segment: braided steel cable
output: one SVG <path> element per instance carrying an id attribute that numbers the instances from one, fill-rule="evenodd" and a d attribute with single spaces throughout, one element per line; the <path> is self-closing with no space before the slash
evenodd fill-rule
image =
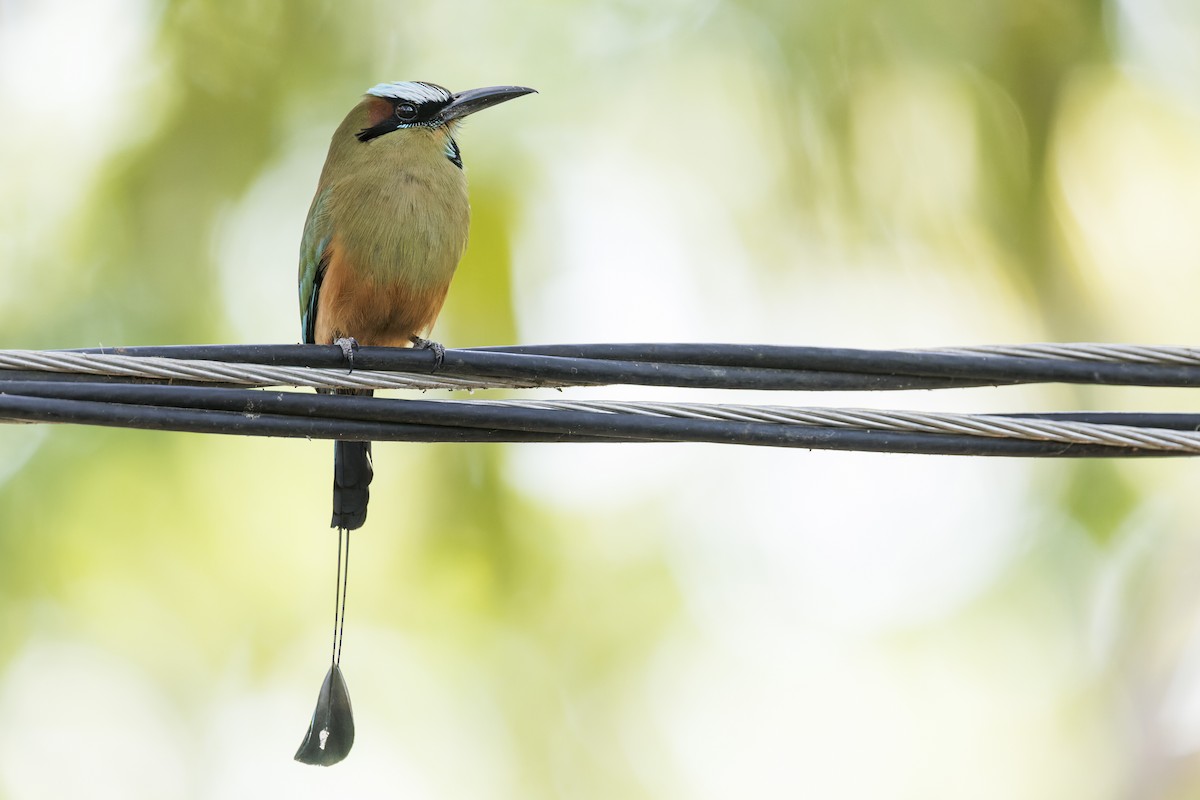
<path id="1" fill-rule="evenodd" d="M 533 345 L 448 351 L 440 365 L 430 351 L 362 347 L 350 368 L 339 348 L 308 345 L 181 346 L 93 351 L 0 350 L 0 419 L 16 422 L 57 422 L 248 435 L 423 441 L 694 441 L 811 448 L 980 455 L 1097 456 L 1200 455 L 1200 415 L 1116 413 L 974 414 L 768 405 L 584 400 L 402 400 L 254 390 L 245 387 L 299 386 L 320 388 L 457 389 L 556 387 L 619 384 L 755 390 L 905 389 L 1017 384 L 1042 381 L 1153 386 L 1200 386 L 1200 348 L 1095 344 L 1041 344 L 888 351 L 746 345 L 666 344 Z"/>
<path id="2" fill-rule="evenodd" d="M 303 345 L 181 346 L 70 352 L 56 351 L 0 350 L 0 380 L 52 373 L 261 386 L 284 385 L 361 388 L 516 388 L 619 384 L 766 390 L 896 390 L 1048 382 L 1083 384 L 1200 387 L 1200 349 L 1184 347 L 1081 344 L 982 346 L 932 350 L 867 350 L 759 345 L 679 344 L 605 344 L 597 345 L 554 345 L 448 350 L 440 366 L 431 351 L 399 348 L 361 348 L 350 371 L 338 347 Z"/>
<path id="3" fill-rule="evenodd" d="M 1063 413 L 1052 415 L 959 414 L 932 412 L 665 402 L 556 400 L 414 400 L 204 387 L 9 381 L 0 392 L 0 418 L 12 421 L 78 423 L 151 429 L 293 437 L 427 441 L 690 441 L 808 448 L 973 455 L 1114 456 L 1194 455 L 1200 453 L 1200 414 Z"/>

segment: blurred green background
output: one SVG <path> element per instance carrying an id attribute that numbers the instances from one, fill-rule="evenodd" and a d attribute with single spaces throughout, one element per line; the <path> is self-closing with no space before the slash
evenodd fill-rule
<path id="1" fill-rule="evenodd" d="M 292 763 L 327 663 L 335 537 L 329 530 L 330 443 L 36 426 L 0 427 L 0 798 L 404 797 L 409 798 L 1183 798 L 1200 796 L 1200 467 L 1194 461 L 1052 462 L 767 451 L 710 446 L 377 446 L 371 521 L 354 536 L 344 668 L 355 705 L 359 739 L 346 763 L 325 771 Z M 175 343 L 298 341 L 295 277 L 300 230 L 332 130 L 369 85 L 420 78 L 456 89 L 515 82 L 542 92 L 472 118 L 460 136 L 473 202 L 472 242 L 434 337 L 452 346 L 569 341 L 730 341 L 891 347 L 1076 340 L 1195 344 L 1200 283 L 1200 7 L 1191 0 L 887 0 L 393 2 L 134 0 L 0 0 L 0 347 L 36 348 Z M 1192 409 L 1186 392 L 1048 387 L 880 396 L 772 396 L 762 401 L 956 410 Z M 615 387 L 571 396 L 691 397 Z"/>

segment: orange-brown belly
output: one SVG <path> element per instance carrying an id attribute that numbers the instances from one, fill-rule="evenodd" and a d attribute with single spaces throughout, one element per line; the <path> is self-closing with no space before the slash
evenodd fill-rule
<path id="1" fill-rule="evenodd" d="M 328 267 L 319 293 L 315 324 L 315 342 L 328 345 L 339 338 L 354 338 L 362 346 L 411 347 L 413 337 L 424 337 L 430 331 L 443 305 L 449 286 L 449 280 L 419 288 L 401 280 L 383 283 L 353 274 L 346 264 L 334 263 L 335 254 Z"/>

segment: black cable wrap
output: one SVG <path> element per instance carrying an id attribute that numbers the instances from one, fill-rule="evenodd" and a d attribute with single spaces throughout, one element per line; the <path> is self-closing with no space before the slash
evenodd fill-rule
<path id="1" fill-rule="evenodd" d="M 704 344 L 598 344 L 530 346 L 448 350 L 439 369 L 430 350 L 360 348 L 350 371 L 339 347 L 306 345 L 219 345 L 113 348 L 72 351 L 0 351 L 0 419 L 228 434 L 378 441 L 581 442 L 699 442 L 821 449 L 990 456 L 1117 457 L 1200 454 L 1200 414 L 1064 412 L 1050 414 L 952 415 L 847 410 L 843 420 L 836 409 L 661 404 L 665 409 L 588 401 L 514 401 L 375 398 L 243 387 L 281 385 L 238 376 L 239 367 L 304 368 L 297 374 L 323 381 L 387 374 L 486 386 L 596 386 L 618 384 L 700 389 L 788 391 L 909 390 L 1048 382 L 1159 387 L 1200 387 L 1200 350 L 1106 345 L 1043 345 L 927 351 Z M 104 376 L 106 356 L 189 366 L 188 378 L 145 377 L 126 366 Z M 88 367 L 54 364 L 55 359 L 83 355 Z M 808 411 L 835 424 L 806 422 Z M 205 365 L 223 368 L 219 376 L 204 376 Z"/>

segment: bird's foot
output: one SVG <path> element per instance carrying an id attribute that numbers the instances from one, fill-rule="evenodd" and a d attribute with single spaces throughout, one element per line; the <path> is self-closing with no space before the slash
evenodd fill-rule
<path id="1" fill-rule="evenodd" d="M 358 342 L 352 337 L 337 338 L 333 343 L 340 347 L 344 357 L 349 364 L 351 370 L 353 372 L 355 352 L 360 348 Z"/>
<path id="2" fill-rule="evenodd" d="M 445 348 L 441 343 L 416 336 L 410 337 L 415 349 L 427 349 L 432 351 L 435 357 L 434 372 L 440 369 L 444 363 L 445 355 Z"/>

